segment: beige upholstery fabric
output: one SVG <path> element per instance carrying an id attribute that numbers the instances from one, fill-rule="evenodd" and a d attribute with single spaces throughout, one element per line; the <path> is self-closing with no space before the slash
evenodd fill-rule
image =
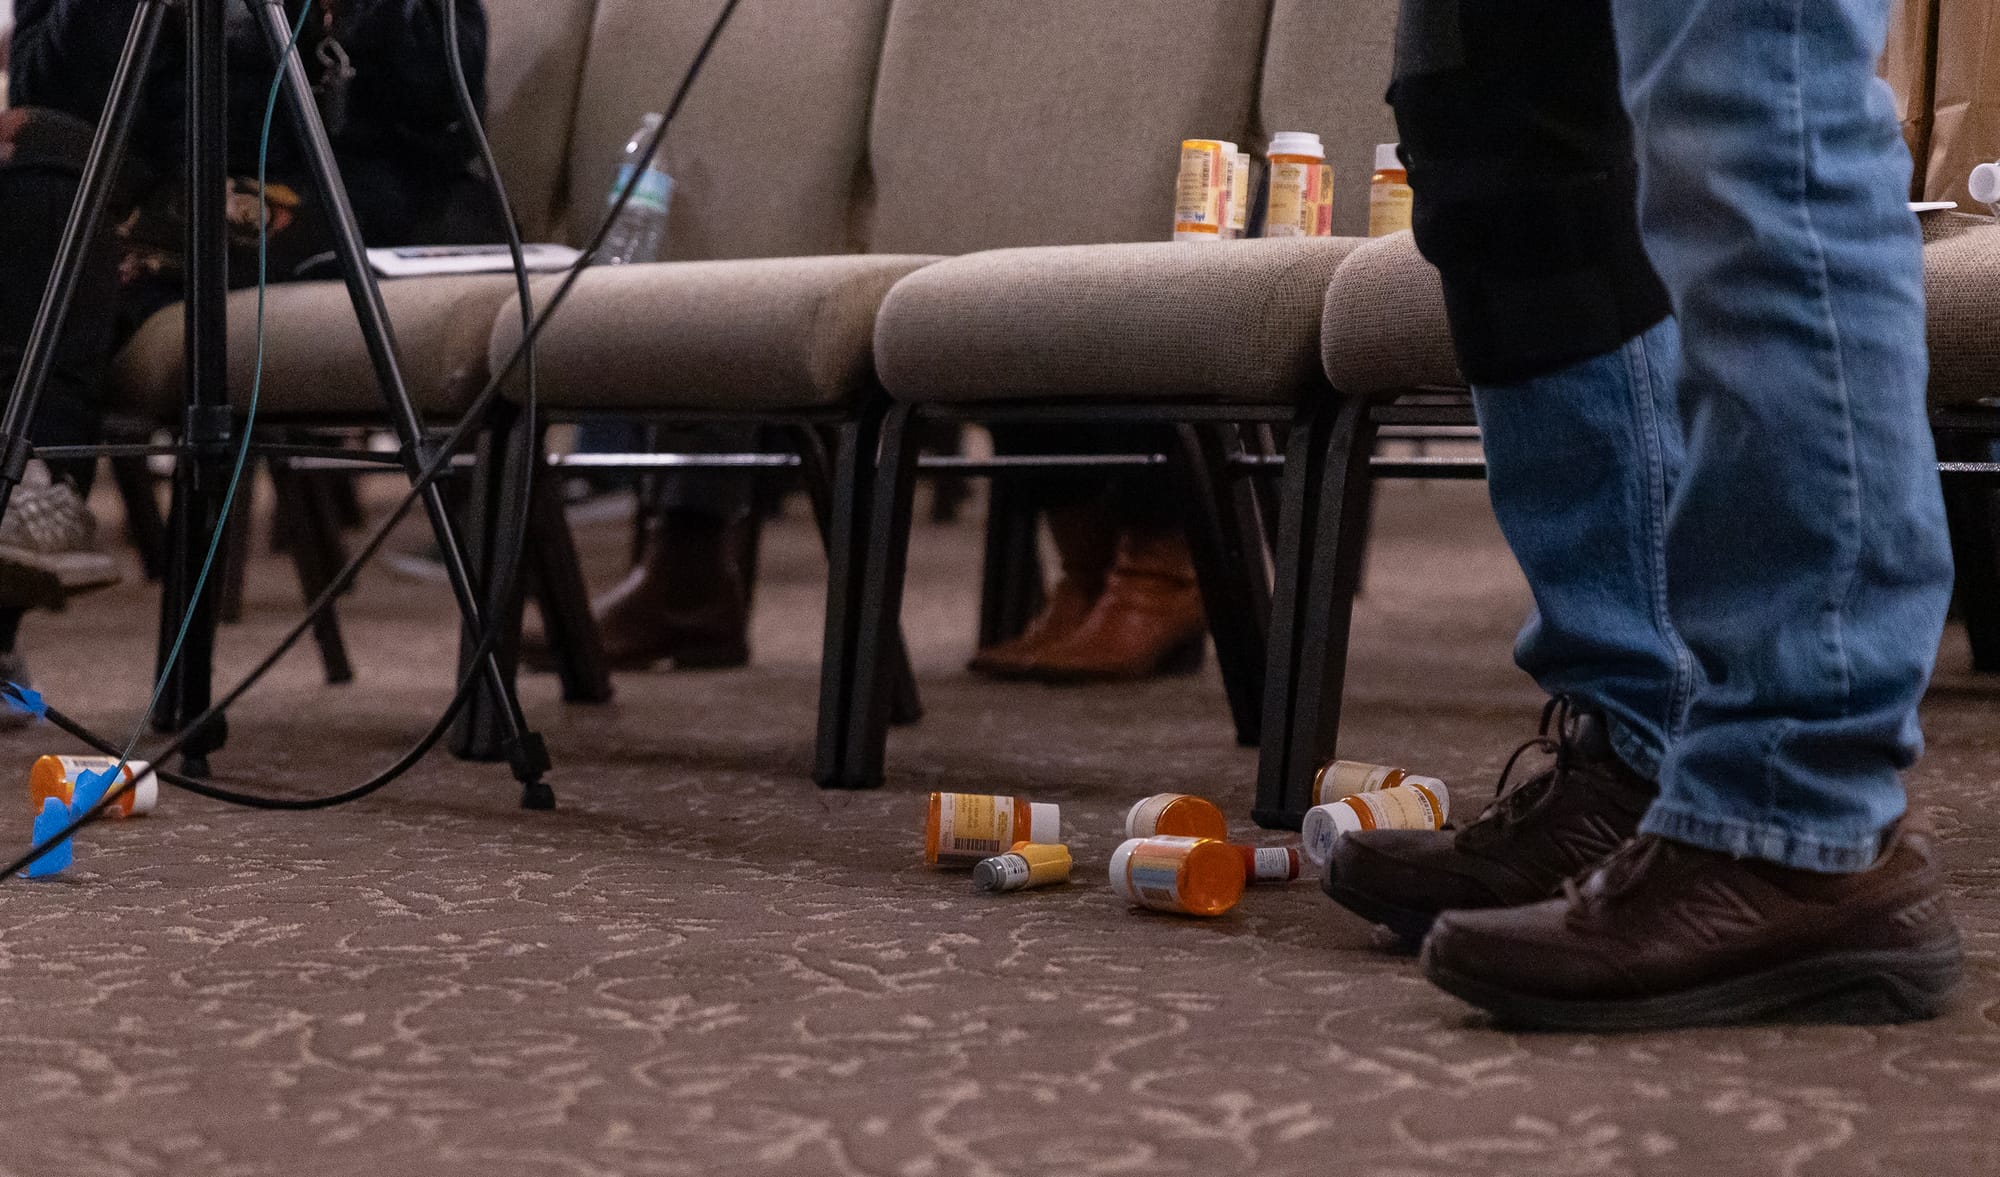
<path id="1" fill-rule="evenodd" d="M 1335 234 L 1366 234 L 1368 194 L 1375 144 L 1397 140 L 1393 117 L 1384 99 L 1392 66 L 1397 4 L 1381 0 L 1274 0 L 1265 52 L 1257 121 L 1261 137 L 1291 129 L 1321 134 L 1335 172 Z"/>
<path id="2" fill-rule="evenodd" d="M 490 139 L 527 239 L 550 240 L 555 232 L 554 217 L 562 186 L 585 49 L 597 0 L 485 0 L 489 29 L 486 120 Z"/>
<path id="3" fill-rule="evenodd" d="M 849 226 L 887 0 L 757 0 L 737 10 L 668 136 L 663 157 L 678 185 L 670 215 L 669 256 L 681 260 L 841 253 L 855 248 Z M 567 227 L 572 238 L 588 232 L 600 214 L 624 145 L 646 111 L 663 109 L 716 15 L 718 5 L 667 0 L 599 0 L 571 156 Z"/>
<path id="4" fill-rule="evenodd" d="M 876 191 L 868 245 L 877 250 L 956 254 L 997 247 L 1170 239 L 1179 141 L 1191 137 L 1246 139 L 1268 0 L 897 0 L 891 11 L 869 143 Z"/>
<path id="5" fill-rule="evenodd" d="M 1160 243 L 1016 249 L 968 255 L 925 269 L 898 284 L 884 305 L 876 333 L 877 362 L 885 385 L 898 399 L 922 402 L 1070 398 L 1281 402 L 1320 382 L 1318 336 L 1325 288 L 1340 260 L 1359 242 L 1338 238 L 1187 244 Z"/>
<path id="6" fill-rule="evenodd" d="M 270 289 L 266 315 L 265 370 L 259 413 L 273 417 L 376 417 L 384 404 L 344 284 L 335 282 L 281 284 Z M 426 413 L 455 414 L 475 397 L 489 376 L 486 360 L 494 312 L 515 288 L 511 275 L 386 281 L 382 287 L 413 399 Z M 182 314 L 177 305 L 152 316 L 117 358 L 113 403 L 122 410 L 178 421 L 183 398 Z M 230 296 L 229 364 L 232 402 L 247 406 L 255 365 L 255 290 L 245 290 Z"/>
<path id="7" fill-rule="evenodd" d="M 1963 405 L 1989 398 L 2000 398 L 2000 226 L 1987 218 L 1962 216 L 1926 217 L 1926 294 L 1929 308 L 1928 335 L 1931 362 L 1930 397 L 1934 405 Z"/>
<path id="8" fill-rule="evenodd" d="M 540 341 L 541 398 L 549 408 L 645 411 L 649 409 L 801 409 L 841 405 L 872 385 L 871 335 L 878 307 L 896 281 L 934 260 L 922 256 L 849 256 L 653 264 L 596 269 L 587 273 Z M 504 363 L 520 340 L 518 315 L 511 303 L 498 313 L 492 347 L 493 363 Z"/>
<path id="9" fill-rule="evenodd" d="M 1356 394 L 1463 385 L 1445 314 L 1441 283 L 1437 271 L 1419 254 L 1409 232 L 1403 232 L 1370 241 L 1349 255 L 1336 273 L 1326 299 L 1323 338 L 1325 371 L 1335 388 Z"/>

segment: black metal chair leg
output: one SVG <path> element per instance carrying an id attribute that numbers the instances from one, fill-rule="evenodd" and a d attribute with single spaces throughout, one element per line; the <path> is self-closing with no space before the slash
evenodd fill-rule
<path id="1" fill-rule="evenodd" d="M 1022 633 L 1043 606 L 1045 589 L 1039 544 L 1039 512 L 1022 492 L 1018 479 L 1001 474 L 990 480 L 982 574 L 978 645 L 982 649 L 1008 640 Z"/>
<path id="2" fill-rule="evenodd" d="M 1366 398 L 1351 397 L 1341 400 L 1326 438 L 1307 559 L 1308 572 L 1293 623 L 1296 654 L 1292 714 L 1283 771 L 1274 804 L 1268 807 L 1261 787 L 1258 821 L 1268 826 L 1296 829 L 1310 805 L 1311 779 L 1318 766 L 1336 754 L 1353 605 L 1359 587 L 1374 484 L 1369 464 L 1375 432 Z"/>
<path id="3" fill-rule="evenodd" d="M 154 478 L 144 459 L 119 458 L 109 460 L 111 475 L 124 508 L 127 539 L 138 552 L 146 579 L 158 582 L 165 568 L 166 525 L 155 496 Z"/>
<path id="4" fill-rule="evenodd" d="M 1995 535 L 2000 516 L 1995 510 L 2000 494 L 1990 487 L 1971 480 L 1944 479 L 1943 489 L 1955 566 L 1955 601 L 1966 627 L 1974 670 L 1985 673 L 2000 672 L 2000 536 Z M 1989 461 L 1993 441 L 1985 436 L 1941 433 L 1938 438 L 1939 453 L 1947 460 Z"/>
<path id="5" fill-rule="evenodd" d="M 304 599 L 310 603 L 324 591 L 345 559 L 329 561 L 330 552 L 314 538 L 322 524 L 312 517 L 323 509 L 310 495 L 304 479 L 281 460 L 270 463 L 274 502 L 273 529 L 285 538 L 283 546 L 292 561 Z M 329 608 L 314 620 L 312 631 L 328 685 L 340 685 L 353 681 L 354 674 L 339 625 L 336 608 Z M 326 524 L 337 528 L 337 519 Z"/>
<path id="6" fill-rule="evenodd" d="M 894 637 L 901 612 L 910 533 L 918 446 L 917 413 L 912 405 L 896 405 L 889 410 L 883 422 L 879 458 L 868 503 L 865 562 L 855 630 L 854 675 L 850 693 L 850 715 L 841 768 L 831 785 L 849 788 L 875 787 L 882 783 L 888 724 L 893 698 Z"/>
<path id="7" fill-rule="evenodd" d="M 1187 538 L 1240 746 L 1253 747 L 1259 743 L 1270 602 L 1261 525 L 1247 485 L 1230 470 L 1230 452 L 1219 427 L 1182 424 L 1175 428 L 1177 481 L 1184 495 Z"/>
<path id="8" fill-rule="evenodd" d="M 1284 473 L 1277 490 L 1277 521 L 1273 554 L 1275 569 L 1271 624 L 1267 642 L 1263 728 L 1256 799 L 1252 819 L 1265 828 L 1286 828 L 1289 819 L 1285 794 L 1299 654 L 1297 636 L 1301 598 L 1309 580 L 1307 537 L 1312 534 L 1319 504 L 1320 462 L 1334 415 L 1327 397 L 1314 397 L 1295 419 L 1286 441 Z"/>
<path id="9" fill-rule="evenodd" d="M 574 704 L 602 704 L 614 698 L 613 679 L 582 572 L 581 559 L 564 510 L 561 487 L 545 470 L 534 479 L 530 497 L 524 586 L 532 586 L 549 648 L 554 656 L 564 702 Z M 525 592 L 515 595 L 508 616 L 514 640 L 518 643 Z M 542 450 L 539 444 L 535 450 L 539 462 Z"/>

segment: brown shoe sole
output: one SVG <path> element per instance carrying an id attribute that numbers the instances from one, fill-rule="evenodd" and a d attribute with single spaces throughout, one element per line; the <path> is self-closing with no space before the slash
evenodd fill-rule
<path id="1" fill-rule="evenodd" d="M 1511 991 L 1437 965 L 1427 947 L 1421 963 L 1426 976 L 1440 988 L 1491 1014 L 1496 1024 L 1509 1029 L 1579 1032 L 1628 1032 L 1775 1022 L 1871 1025 L 1927 1020 L 1942 1012 L 1962 973 L 1962 949 L 1957 934 L 1926 947 L 1903 950 L 1821 954 L 1765 971 L 1679 992 L 1644 998 L 1596 1001 L 1560 999 Z"/>

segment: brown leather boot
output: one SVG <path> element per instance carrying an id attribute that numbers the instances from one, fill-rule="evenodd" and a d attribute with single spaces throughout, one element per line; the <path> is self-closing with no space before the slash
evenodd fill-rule
<path id="1" fill-rule="evenodd" d="M 1648 835 L 1627 844 L 1581 882 L 1567 883 L 1562 898 L 1505 910 L 1448 912 L 1440 916 L 1423 949 L 1422 968 L 1434 983 L 1514 1027 L 1591 1032 L 1658 1029 L 1777 1020 L 1866 1024 L 1924 1019 L 1939 1013 L 1959 980 L 1963 961 L 1959 935 L 1947 909 L 1942 873 L 1933 840 L 1904 826 L 1891 832 L 1874 866 L 1855 874 L 1827 874 L 1736 857 Z"/>
<path id="2" fill-rule="evenodd" d="M 1421 943 L 1440 911 L 1501 907 L 1537 902 L 1557 894 L 1563 881 L 1592 868 L 1633 835 L 1658 792 L 1656 784 L 1627 767 L 1611 747 L 1605 715 L 1558 696 L 1544 710 L 1539 735 L 1516 751 L 1515 758 L 1534 747 L 1555 754 L 1549 769 L 1508 787 L 1503 771 L 1499 797 L 1475 819 L 1457 832 L 1418 830 L 1366 830 L 1337 839 L 1321 880 L 1328 896 L 1364 918 L 1392 929 L 1411 950 Z"/>
<path id="3" fill-rule="evenodd" d="M 754 540 L 754 520 L 725 521 L 708 514 L 670 510 L 648 524 L 641 561 L 620 584 L 593 600 L 592 609 L 611 670 L 639 670 L 668 659 L 679 669 L 716 669 L 743 666 L 748 660 L 748 553 Z M 521 661 L 532 669 L 551 669 L 554 660 L 540 632 L 523 635 Z"/>
<path id="4" fill-rule="evenodd" d="M 1118 532 L 1113 514 L 1100 502 L 1050 509 L 1045 516 L 1061 562 L 1061 575 L 1038 614 L 1018 636 L 981 650 L 968 664 L 968 670 L 1002 679 L 1022 678 L 1043 647 L 1079 628 L 1101 595 L 1117 549 Z"/>
<path id="5" fill-rule="evenodd" d="M 1189 673 L 1199 667 L 1206 630 L 1205 616 L 1186 540 L 1177 532 L 1128 531 L 1119 539 L 1117 554 L 1102 594 L 1081 624 L 1065 636 L 1041 646 L 1022 676 L 1056 684 L 1135 680 L 1165 673 Z"/>

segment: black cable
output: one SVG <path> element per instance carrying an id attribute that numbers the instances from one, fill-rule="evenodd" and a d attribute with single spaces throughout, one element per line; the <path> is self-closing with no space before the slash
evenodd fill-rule
<path id="1" fill-rule="evenodd" d="M 636 167 L 602 216 L 586 247 L 539 315 L 533 315 L 520 240 L 511 215 L 504 218 L 523 304 L 524 334 L 504 366 L 494 373 L 396 507 L 316 599 L 290 633 L 243 680 L 154 755 L 154 775 L 173 786 L 217 800 L 246 807 L 294 811 L 327 808 L 360 800 L 399 778 L 433 748 L 456 719 L 477 680 L 478 667 L 498 640 L 499 618 L 491 618 L 445 713 L 421 741 L 389 768 L 363 784 L 327 798 L 282 799 L 239 793 L 157 768 L 157 761 L 179 750 L 216 715 L 235 702 L 262 678 L 347 588 L 424 491 L 448 468 L 457 451 L 484 417 L 507 378 L 524 362 L 528 363 L 528 424 L 534 421 L 535 381 L 532 356 L 539 337 L 597 254 L 645 176 L 645 167 Z M 444 0 L 448 52 L 457 95 L 503 208 L 511 212 L 484 127 L 469 93 L 456 40 L 455 0 Z M 646 144 L 642 158 L 650 162 L 741 0 L 727 0 L 683 77 L 662 120 Z M 15 875 L 105 813 L 136 782 L 121 782 L 92 809 L 0 872 L 0 882 Z M 44 712 L 57 726 L 92 747 L 106 748 L 109 742 L 52 707 Z M 532 477 L 535 430 L 523 429 Z M 510 596 L 521 562 L 517 559 L 505 572 Z M 524 494 L 520 534 L 525 534 L 528 498 Z"/>

